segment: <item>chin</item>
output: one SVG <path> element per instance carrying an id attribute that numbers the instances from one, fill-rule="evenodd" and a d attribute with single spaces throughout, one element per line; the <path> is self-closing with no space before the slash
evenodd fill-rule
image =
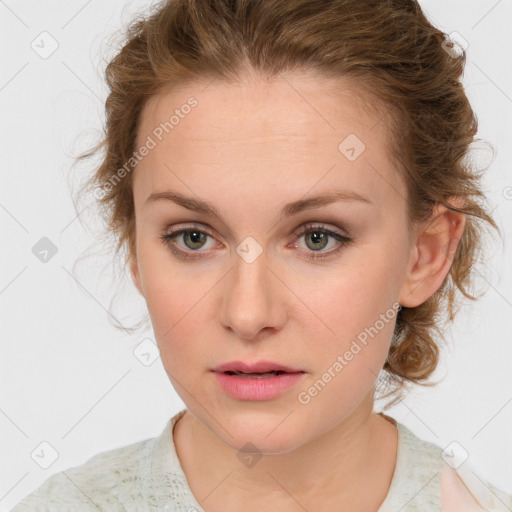
<path id="1" fill-rule="evenodd" d="M 216 431 L 216 435 L 227 445 L 235 451 L 239 453 L 269 454 L 284 454 L 295 450 L 304 443 L 304 436 L 296 432 L 291 425 L 284 422 L 276 428 L 279 422 L 274 419 L 265 421 L 260 421 L 256 424 L 250 425 L 245 424 L 241 425 L 231 421 L 229 425 L 225 425 L 226 430 Z"/>

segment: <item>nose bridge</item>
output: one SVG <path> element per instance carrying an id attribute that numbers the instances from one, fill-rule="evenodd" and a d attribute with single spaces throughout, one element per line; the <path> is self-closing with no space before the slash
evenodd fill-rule
<path id="1" fill-rule="evenodd" d="M 279 298 L 280 293 L 276 288 L 275 277 L 268 267 L 269 263 L 268 253 L 256 245 L 253 239 L 240 244 L 237 248 L 234 256 L 233 269 L 225 287 L 222 310 L 222 321 L 224 325 L 234 330 L 239 337 L 250 338 L 255 337 L 259 331 L 266 327 L 276 327 L 281 317 L 280 313 L 285 309 Z"/>

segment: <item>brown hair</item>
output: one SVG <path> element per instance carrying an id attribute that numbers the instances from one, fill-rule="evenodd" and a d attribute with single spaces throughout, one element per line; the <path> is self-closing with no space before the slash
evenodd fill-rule
<path id="1" fill-rule="evenodd" d="M 284 71 L 311 71 L 319 76 L 355 80 L 367 103 L 387 107 L 389 152 L 406 184 L 410 226 L 429 218 L 436 202 L 466 215 L 466 225 L 449 272 L 442 286 L 425 303 L 413 308 L 402 307 L 397 317 L 394 339 L 384 367 L 386 388 L 391 384 L 391 394 L 400 394 L 408 382 L 424 385 L 438 364 L 442 314 L 447 312 L 450 322 L 457 312 L 455 293 L 457 289 L 466 297 L 475 300 L 467 288 L 472 282 L 472 270 L 483 248 L 483 220 L 500 231 L 482 203 L 485 198 L 479 183 L 482 173 L 468 157 L 477 129 L 477 120 L 460 81 L 467 53 L 456 48 L 443 32 L 431 25 L 415 0 L 169 0 L 158 3 L 149 14 L 134 20 L 126 30 L 122 47 L 105 69 L 108 88 L 105 135 L 97 145 L 76 159 L 81 160 L 101 152 L 102 162 L 83 187 L 80 194 L 103 191 L 97 203 L 109 235 L 117 241 L 116 254 L 125 247 L 125 265 L 135 253 L 135 232 L 132 172 L 128 172 L 114 187 L 108 186 L 121 168 L 132 170 L 139 116 L 147 100 L 158 93 L 191 80 L 238 80 L 246 69 L 255 69 L 261 76 L 273 77 Z M 464 199 L 464 208 L 457 209 L 448 200 L 455 196 Z"/>

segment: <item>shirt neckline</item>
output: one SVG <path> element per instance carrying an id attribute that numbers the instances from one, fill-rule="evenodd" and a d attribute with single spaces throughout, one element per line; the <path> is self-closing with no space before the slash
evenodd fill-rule
<path id="1" fill-rule="evenodd" d="M 181 410 L 168 420 L 161 434 L 155 441 L 151 467 L 151 485 L 156 496 L 162 495 L 169 499 L 175 499 L 178 495 L 181 500 L 180 504 L 185 507 L 194 507 L 199 512 L 205 512 L 193 495 L 177 454 L 173 436 L 174 427 L 179 419 L 184 415 L 187 410 L 186 408 Z M 406 427 L 391 417 L 379 412 L 380 416 L 389 421 L 397 428 L 398 440 L 395 467 L 388 492 L 377 512 L 386 512 L 394 510 L 398 501 L 398 490 L 404 477 L 407 464 L 407 446 L 406 439 L 410 434 Z"/>
<path id="2" fill-rule="evenodd" d="M 397 429 L 398 438 L 395 467 L 388 492 L 384 500 L 381 504 L 377 512 L 384 512 L 396 510 L 398 489 L 402 482 L 403 476 L 405 473 L 405 469 L 407 466 L 407 447 L 405 439 L 408 435 L 407 429 L 393 418 L 379 411 L 379 415 L 394 425 Z"/>

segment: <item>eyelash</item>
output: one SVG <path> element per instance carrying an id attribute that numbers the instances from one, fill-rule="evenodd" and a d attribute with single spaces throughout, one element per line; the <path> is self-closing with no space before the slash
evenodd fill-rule
<path id="1" fill-rule="evenodd" d="M 353 242 L 353 238 L 345 236 L 325 228 L 322 224 L 309 224 L 301 227 L 293 233 L 295 236 L 300 237 L 306 234 L 313 232 L 326 234 L 339 242 L 339 246 L 325 253 L 317 253 L 313 250 L 311 255 L 305 257 L 312 260 L 318 260 L 327 258 L 338 254 L 342 248 L 349 245 Z M 176 248 L 174 239 L 183 233 L 192 232 L 197 232 L 208 235 L 213 238 L 212 234 L 207 230 L 194 226 L 161 235 L 162 242 L 166 245 L 173 254 L 184 260 L 192 260 L 202 257 L 197 255 L 192 256 L 191 253 L 204 251 L 185 251 Z"/>

